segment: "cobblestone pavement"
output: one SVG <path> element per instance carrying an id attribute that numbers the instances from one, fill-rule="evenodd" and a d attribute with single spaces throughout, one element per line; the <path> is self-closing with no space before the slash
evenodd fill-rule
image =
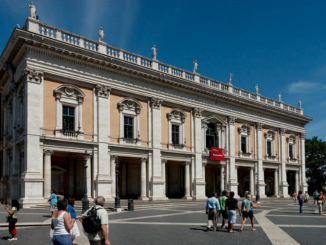
<path id="1" fill-rule="evenodd" d="M 326 215 L 319 215 L 315 205 L 304 206 L 304 213 L 299 215 L 299 206 L 291 204 L 291 200 L 277 199 L 272 199 L 268 200 L 262 200 L 261 208 L 255 210 L 255 227 L 258 231 L 251 231 L 251 226 L 248 220 L 243 232 L 239 232 L 242 217 L 237 216 L 237 223 L 235 226 L 235 234 L 228 233 L 226 229 L 220 229 L 216 232 L 212 231 L 206 232 L 207 216 L 205 213 L 205 202 L 181 201 L 162 202 L 158 203 L 142 202 L 135 202 L 135 211 L 131 212 L 119 212 L 121 213 L 108 212 L 110 222 L 109 229 L 109 237 L 112 245 L 151 245 L 155 244 L 160 245 L 205 244 L 249 244 L 253 245 L 278 244 L 286 245 L 297 244 L 325 244 L 324 231 L 326 227 Z M 51 220 L 48 216 L 48 211 L 44 209 L 23 209 L 18 213 L 19 221 L 23 226 L 18 228 L 18 241 L 13 243 L 17 244 L 51 244 L 50 231 L 49 225 Z M 3 205 L 0 205 L 0 239 L 8 237 L 8 231 L 7 224 L 1 222 L 5 221 L 5 212 L 3 211 Z M 78 244 L 88 244 L 85 235 L 83 234 L 78 240 Z M 0 240 L 0 244 L 11 243 L 4 240 Z M 218 220 L 219 227 L 221 224 L 221 217 Z M 29 222 L 28 224 L 24 227 L 24 222 Z M 30 226 L 34 224 L 39 226 Z M 109 203 L 106 207 L 110 207 Z"/>

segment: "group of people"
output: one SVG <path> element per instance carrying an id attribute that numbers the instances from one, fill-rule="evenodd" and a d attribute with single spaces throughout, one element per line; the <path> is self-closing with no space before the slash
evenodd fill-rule
<path id="1" fill-rule="evenodd" d="M 250 193 L 248 191 L 246 194 L 246 199 L 242 203 L 240 208 L 238 199 L 234 198 L 235 193 L 231 191 L 224 190 L 219 198 L 214 191 L 211 196 L 207 201 L 206 206 L 206 213 L 208 217 L 207 231 L 210 231 L 212 224 L 215 232 L 217 229 L 218 217 L 222 216 L 222 222 L 221 229 L 225 229 L 226 220 L 228 220 L 228 226 L 227 228 L 230 233 L 234 233 L 233 227 L 236 222 L 237 218 L 236 211 L 238 210 L 240 216 L 243 216 L 243 220 L 241 226 L 240 232 L 242 232 L 247 219 L 250 218 L 252 227 L 252 231 L 255 231 L 254 224 L 254 218 L 253 209 L 261 206 L 256 205 L 252 202 Z"/>
<path id="2" fill-rule="evenodd" d="M 76 223 L 77 216 L 74 207 L 75 199 L 71 198 L 65 199 L 62 191 L 57 194 L 56 189 L 52 189 L 51 194 L 49 200 L 50 205 L 50 209 L 52 216 L 52 221 L 51 226 L 53 233 L 52 241 L 54 245 L 70 245 L 77 244 L 75 238 L 80 235 L 78 227 Z M 105 204 L 105 197 L 100 196 L 95 199 L 95 206 L 89 209 L 78 218 L 83 223 L 84 230 L 89 239 L 90 245 L 110 245 L 108 237 L 108 216 L 106 210 L 103 208 Z M 94 217 L 89 218 L 91 210 L 94 210 Z"/>
<path id="3" fill-rule="evenodd" d="M 295 190 L 292 194 L 293 204 L 296 204 L 297 200 L 300 207 L 299 212 L 302 213 L 303 213 L 303 209 L 302 208 L 303 204 L 309 205 L 309 196 L 308 192 L 303 193 L 302 191 L 299 191 L 298 195 Z M 319 214 L 322 215 L 322 210 L 326 200 L 326 191 L 324 194 L 321 190 L 319 193 L 316 189 L 313 194 L 314 202 L 314 204 L 317 204 L 319 208 Z"/>

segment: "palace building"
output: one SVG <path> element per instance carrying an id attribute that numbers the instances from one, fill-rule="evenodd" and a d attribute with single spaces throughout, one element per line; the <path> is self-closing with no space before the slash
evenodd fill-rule
<path id="1" fill-rule="evenodd" d="M 305 125 L 313 119 L 305 116 L 301 104 L 297 107 L 283 103 L 280 94 L 277 101 L 260 95 L 257 86 L 254 93 L 233 86 L 231 73 L 228 84 L 197 74 L 197 61 L 194 62 L 194 68 L 191 72 L 157 61 L 155 45 L 152 49 L 154 57 L 148 58 L 113 47 L 104 42 L 103 29 L 99 30 L 99 42 L 40 22 L 35 16 L 35 5 L 30 5 L 31 13 L 23 28 L 15 28 L 0 58 L 1 109 L 0 176 L 0 200 L 19 199 L 21 204 L 28 208 L 47 201 L 51 188 L 64 191 L 65 195 L 81 199 L 86 186 L 89 199 L 101 195 L 111 200 L 115 197 L 117 184 L 121 198 L 129 198 L 154 201 L 172 198 L 203 199 L 213 191 L 220 192 L 225 189 L 233 191 L 240 197 L 248 190 L 255 195 L 259 191 L 260 196 L 288 197 L 292 191 L 307 190 L 305 170 Z M 224 150 L 223 160 L 212 160 L 211 153 L 212 146 Z M 116 182 L 116 169 L 119 173 Z"/>

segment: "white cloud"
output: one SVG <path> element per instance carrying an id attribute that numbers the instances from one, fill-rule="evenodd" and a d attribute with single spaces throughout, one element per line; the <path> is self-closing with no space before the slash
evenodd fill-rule
<path id="1" fill-rule="evenodd" d="M 320 84 L 316 82 L 302 81 L 297 81 L 299 82 L 294 82 L 290 84 L 288 88 L 288 92 L 289 94 L 302 93 L 311 93 L 318 92 L 318 90 L 323 89 L 325 89 L 325 86 Z"/>

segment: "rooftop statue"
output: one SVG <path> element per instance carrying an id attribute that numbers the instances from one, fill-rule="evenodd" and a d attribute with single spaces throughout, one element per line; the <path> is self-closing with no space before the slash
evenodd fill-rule
<path id="1" fill-rule="evenodd" d="M 29 4 L 30 13 L 30 17 L 36 19 L 36 9 L 35 4 L 34 6 L 32 1 L 30 5 Z"/>
<path id="2" fill-rule="evenodd" d="M 281 101 L 281 91 L 278 95 L 278 100 Z"/>
<path id="3" fill-rule="evenodd" d="M 157 54 L 157 50 L 158 50 L 155 46 L 155 44 L 151 49 L 153 53 L 152 55 L 152 59 L 155 60 L 156 60 Z"/>
<path id="4" fill-rule="evenodd" d="M 259 88 L 257 83 L 255 86 L 256 94 L 260 93 L 259 92 Z"/>
<path id="5" fill-rule="evenodd" d="M 99 41 L 102 42 L 103 42 L 104 36 L 105 36 L 104 33 L 102 26 L 99 31 Z"/>
<path id="6" fill-rule="evenodd" d="M 228 84 L 231 85 L 232 77 L 235 75 L 230 73 L 229 76 Z"/>
<path id="7" fill-rule="evenodd" d="M 301 101 L 300 100 L 298 104 L 300 109 L 302 106 Z"/>
<path id="8" fill-rule="evenodd" d="M 194 64 L 193 69 L 193 73 L 196 73 L 198 68 L 198 65 L 197 60 L 194 60 L 193 63 Z"/>

